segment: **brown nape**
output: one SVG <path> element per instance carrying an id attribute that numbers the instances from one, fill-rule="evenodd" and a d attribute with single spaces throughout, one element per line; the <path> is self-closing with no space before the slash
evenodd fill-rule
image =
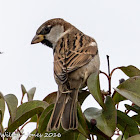
<path id="1" fill-rule="evenodd" d="M 51 25 L 51 27 L 55 26 L 56 25 L 63 25 L 64 27 L 64 31 L 65 31 L 70 28 L 73 27 L 74 27 L 74 26 L 64 20 L 60 18 L 57 18 L 49 20 L 44 23 L 38 28 L 37 33 L 40 33 L 43 27 L 47 27 L 47 26 Z"/>

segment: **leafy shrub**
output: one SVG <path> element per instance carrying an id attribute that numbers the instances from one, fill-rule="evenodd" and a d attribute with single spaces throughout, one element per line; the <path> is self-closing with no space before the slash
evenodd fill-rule
<path id="1" fill-rule="evenodd" d="M 22 97 L 20 106 L 18 106 L 18 101 L 15 95 L 11 94 L 4 96 L 0 92 L 0 128 L 1 140 L 6 139 L 6 135 L 8 140 L 12 139 L 20 139 L 23 133 L 23 129 L 25 125 L 30 124 L 30 122 L 34 122 L 37 124 L 35 128 L 27 139 L 28 140 L 33 140 L 31 139 L 40 140 L 80 140 L 93 139 L 94 134 L 98 140 L 111 140 L 111 137 L 116 134 L 119 135 L 118 140 L 136 140 L 140 139 L 139 129 L 140 125 L 140 70 L 133 66 L 126 66 L 128 67 L 121 66 L 123 67 L 118 67 L 112 70 L 112 72 L 108 74 L 101 72 L 107 76 L 109 85 L 109 91 L 107 92 L 100 90 L 100 86 L 99 75 L 98 73 L 94 73 L 89 77 L 87 82 L 88 90 L 80 90 L 78 98 L 78 120 L 79 122 L 77 130 L 72 130 L 66 131 L 61 127 L 56 133 L 55 131 L 51 132 L 46 132 L 46 128 L 55 102 L 57 92 L 54 92 L 48 95 L 41 101 L 37 100 L 33 100 L 34 95 L 37 88 L 33 88 L 27 91 L 23 85 L 21 85 L 22 93 Z M 120 69 L 130 78 L 125 81 L 121 80 L 119 85 L 115 88 L 113 93 L 111 93 L 111 80 L 113 73 L 116 69 Z M 91 94 L 103 109 L 100 109 L 92 107 L 88 108 L 82 113 L 81 106 L 86 97 Z M 4 129 L 2 123 L 5 110 L 5 104 L 6 102 L 10 115 L 8 125 L 6 129 Z M 119 103 L 124 100 L 130 100 L 132 103 L 132 105 L 125 104 L 126 110 L 125 112 L 118 110 Z M 29 101 L 24 103 L 23 104 L 23 99 L 26 93 Z M 128 114 L 132 110 L 137 114 L 130 117 Z M 19 134 L 16 138 L 13 134 Z M 122 131 L 122 135 L 120 135 L 120 131 Z"/>

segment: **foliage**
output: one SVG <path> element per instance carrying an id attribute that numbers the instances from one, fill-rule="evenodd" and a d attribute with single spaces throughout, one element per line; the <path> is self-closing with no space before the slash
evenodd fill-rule
<path id="1" fill-rule="evenodd" d="M 4 95 L 0 92 L 0 128 L 1 140 L 6 139 L 10 140 L 16 136 L 12 134 L 19 134 L 16 139 L 20 139 L 23 133 L 23 129 L 25 125 L 30 125 L 31 121 L 32 122 L 36 123 L 36 127 L 31 133 L 28 137 L 27 140 L 72 140 L 84 140 L 89 139 L 93 140 L 93 137 L 96 136 L 98 140 L 111 140 L 112 135 L 119 135 L 118 140 L 135 140 L 140 139 L 139 129 L 140 127 L 140 70 L 133 66 L 129 66 L 125 67 L 124 66 L 120 67 L 117 67 L 107 74 L 103 72 L 99 72 L 106 75 L 108 79 L 109 91 L 105 92 L 100 89 L 99 73 L 94 73 L 88 78 L 87 82 L 88 90 L 81 90 L 79 91 L 77 112 L 79 124 L 77 130 L 73 130 L 65 131 L 61 126 L 58 131 L 54 132 L 47 132 L 46 130 L 47 124 L 51 115 L 56 98 L 58 92 L 53 92 L 48 95 L 41 101 L 37 100 L 33 100 L 36 89 L 35 87 L 31 88 L 28 92 L 23 85 L 21 85 L 22 97 L 19 107 L 18 105 L 18 100 L 16 96 L 12 94 Z M 118 69 L 119 69 L 126 74 L 129 78 L 125 81 L 117 86 L 111 94 L 111 80 L 113 72 Z M 86 97 L 91 94 L 103 109 L 99 109 L 94 107 L 88 108 L 82 113 L 81 106 L 86 98 Z M 3 128 L 3 120 L 5 109 L 5 104 L 6 102 L 9 112 L 10 116 L 7 128 Z M 118 110 L 119 103 L 124 100 L 130 100 L 132 103 L 132 105 L 125 104 L 126 109 L 125 112 Z M 23 103 L 23 99 L 26 94 L 29 101 Z M 135 112 L 135 115 L 131 116 L 130 117 L 128 113 L 131 111 Z M 120 135 L 120 131 L 122 132 Z"/>

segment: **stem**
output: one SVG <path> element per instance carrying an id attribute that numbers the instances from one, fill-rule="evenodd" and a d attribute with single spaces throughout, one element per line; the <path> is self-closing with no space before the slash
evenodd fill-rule
<path id="1" fill-rule="evenodd" d="M 22 95 L 21 102 L 22 105 L 23 103 L 23 101 L 24 95 Z"/>
<path id="2" fill-rule="evenodd" d="M 23 125 L 20 130 L 21 131 L 25 126 L 26 125 L 30 122 L 30 120 L 25 123 Z"/>
<path id="3" fill-rule="evenodd" d="M 109 76 L 104 72 L 100 71 L 100 73 L 104 74 L 109 80 Z"/>
<path id="4" fill-rule="evenodd" d="M 38 130 L 39 122 L 39 118 L 37 114 L 37 119 L 36 130 Z"/>
<path id="5" fill-rule="evenodd" d="M 110 64 L 109 59 L 109 55 L 106 55 L 107 59 L 108 67 L 108 74 L 110 77 Z"/>
<path id="6" fill-rule="evenodd" d="M 109 79 L 108 77 L 109 85 L 109 92 L 108 90 L 110 96 L 111 94 L 111 78 L 110 69 L 110 65 L 109 56 L 107 54 L 107 58 L 108 68 L 108 73 Z"/>
<path id="7" fill-rule="evenodd" d="M 119 104 L 118 102 L 117 106 L 117 110 L 118 110 Z"/>
<path id="8" fill-rule="evenodd" d="M 114 68 L 111 72 L 110 75 L 111 77 L 113 73 L 116 69 L 119 69 L 119 67 Z"/>

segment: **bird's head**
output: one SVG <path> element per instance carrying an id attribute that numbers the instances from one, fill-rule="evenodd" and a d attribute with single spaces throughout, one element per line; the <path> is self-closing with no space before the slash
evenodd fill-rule
<path id="1" fill-rule="evenodd" d="M 57 18 L 56 19 L 52 19 L 47 21 L 40 26 L 37 31 L 36 34 L 31 43 L 32 44 L 40 43 L 41 42 L 43 44 L 48 46 L 52 48 L 56 45 L 57 41 L 63 36 L 70 31 L 73 26 L 69 23 L 63 20 L 64 19 Z"/>

